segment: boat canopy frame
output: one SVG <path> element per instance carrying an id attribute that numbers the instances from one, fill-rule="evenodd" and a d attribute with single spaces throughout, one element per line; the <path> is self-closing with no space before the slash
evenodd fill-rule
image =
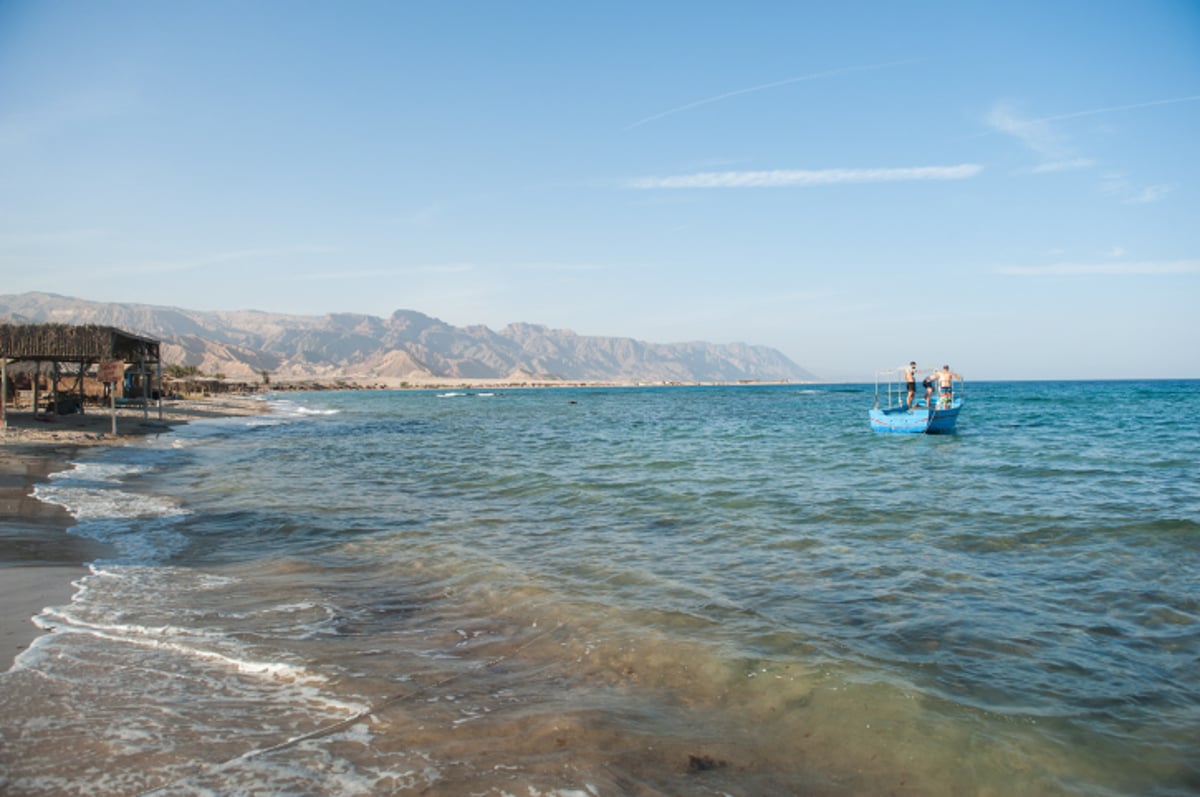
<path id="1" fill-rule="evenodd" d="M 887 393 L 887 403 L 881 408 L 886 409 L 905 406 L 907 391 L 903 377 L 906 366 L 879 370 L 875 372 L 874 393 L 874 409 L 881 409 L 880 402 L 880 387 L 881 381 L 886 385 Z M 954 396 L 965 399 L 965 380 L 961 378 L 952 379 Z"/>

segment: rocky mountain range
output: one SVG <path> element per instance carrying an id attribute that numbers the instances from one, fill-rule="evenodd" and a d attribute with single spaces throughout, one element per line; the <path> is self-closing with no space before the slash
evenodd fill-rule
<path id="1" fill-rule="evenodd" d="M 203 312 L 154 305 L 93 302 L 46 293 L 0 295 L 0 322 L 94 324 L 111 326 L 161 340 L 163 363 L 196 367 L 203 373 L 258 382 L 265 372 L 273 382 L 316 380 L 374 381 L 386 384 L 437 379 L 496 379 L 526 381 L 730 382 L 735 381 L 813 381 L 817 378 L 775 349 L 738 343 L 714 344 L 699 342 L 660 344 L 619 337 L 586 336 L 530 323 L 513 323 L 496 332 L 485 326 L 456 327 L 413 310 L 397 310 L 388 318 L 357 314 L 291 315 L 255 311 Z"/>

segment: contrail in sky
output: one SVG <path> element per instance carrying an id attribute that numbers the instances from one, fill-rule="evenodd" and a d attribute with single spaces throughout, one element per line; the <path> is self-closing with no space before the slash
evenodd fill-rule
<path id="1" fill-rule="evenodd" d="M 1103 275 L 1172 275 L 1200 273 L 1200 261 L 1195 260 L 1131 263 L 1098 263 L 1094 264 L 1062 263 L 1043 266 L 1004 266 L 996 269 L 996 273 L 1019 276 L 1080 276 Z"/>
<path id="2" fill-rule="evenodd" d="M 918 58 L 870 65 L 854 66 L 820 72 L 786 79 L 728 92 L 692 102 L 642 119 L 626 127 L 627 131 L 668 116 L 687 110 L 721 101 L 732 97 L 766 90 L 790 84 L 855 73 L 884 69 L 917 62 Z"/>
<path id="3" fill-rule="evenodd" d="M 1196 101 L 1200 100 L 1200 94 L 1190 96 L 1108 107 L 1076 112 L 1042 118 L 1034 121 L 1039 122 L 1057 121 L 1113 112 L 1162 105 Z"/>

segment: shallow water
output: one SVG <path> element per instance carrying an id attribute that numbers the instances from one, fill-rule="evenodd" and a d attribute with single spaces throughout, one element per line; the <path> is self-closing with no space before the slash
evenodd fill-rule
<path id="1" fill-rule="evenodd" d="M 46 610 L 37 621 L 53 629 L 0 678 L 0 785 L 6 793 L 193 794 L 372 794 L 404 791 L 443 794 L 1192 794 L 1200 787 L 1200 432 L 1200 382 L 971 384 L 956 436 L 874 435 L 867 424 L 870 386 L 820 386 L 322 393 L 282 398 L 268 417 L 204 422 L 140 445 L 99 451 L 37 489 L 42 500 L 67 506 L 80 520 L 74 531 L 115 545 L 120 555 L 95 564 L 70 604 Z"/>

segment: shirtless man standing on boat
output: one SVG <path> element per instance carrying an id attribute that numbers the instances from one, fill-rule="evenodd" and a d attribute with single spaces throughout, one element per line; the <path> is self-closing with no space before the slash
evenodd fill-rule
<path id="1" fill-rule="evenodd" d="M 953 379 L 962 380 L 962 376 L 950 370 L 949 364 L 943 366 L 942 370 L 934 373 L 939 389 L 939 401 L 943 401 L 948 405 L 952 401 L 953 385 Z"/>
<path id="2" fill-rule="evenodd" d="M 916 361 L 912 361 L 904 370 L 903 375 L 907 390 L 907 408 L 912 409 L 915 393 L 915 381 L 917 370 Z"/>

